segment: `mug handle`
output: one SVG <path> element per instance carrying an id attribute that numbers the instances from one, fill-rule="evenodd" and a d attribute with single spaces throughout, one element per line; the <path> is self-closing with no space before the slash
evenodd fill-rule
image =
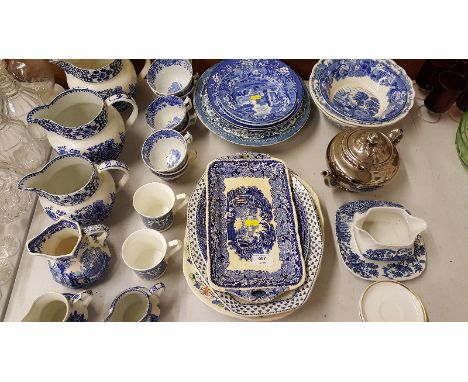
<path id="1" fill-rule="evenodd" d="M 155 294 L 158 296 L 160 296 L 162 292 L 166 289 L 166 287 L 164 283 L 161 282 L 154 285 L 149 289 L 149 293 L 150 295 Z"/>
<path id="2" fill-rule="evenodd" d="M 181 202 L 175 207 L 174 208 L 173 213 L 174 215 L 182 208 L 188 203 L 188 197 L 185 193 L 181 193 L 181 194 L 176 195 L 176 201 L 180 200 Z"/>
<path id="3" fill-rule="evenodd" d="M 167 243 L 168 248 L 172 248 L 167 252 L 166 257 L 168 259 L 176 252 L 182 247 L 182 241 L 178 240 L 173 240 Z"/>
<path id="4" fill-rule="evenodd" d="M 123 172 L 123 175 L 119 180 L 116 185 L 116 193 L 118 193 L 124 186 L 127 182 L 129 177 L 129 170 L 127 166 L 127 165 L 120 161 L 116 160 L 109 160 L 111 161 L 106 161 L 98 165 L 98 171 L 99 173 L 105 171 L 114 170 L 118 170 Z"/>
<path id="5" fill-rule="evenodd" d="M 131 126 L 135 123 L 135 122 L 138 116 L 138 107 L 136 103 L 133 98 L 124 93 L 118 93 L 120 94 L 115 94 L 109 97 L 105 100 L 106 104 L 110 106 L 117 102 L 126 102 L 132 105 L 132 112 L 125 122 L 126 129 L 127 128 Z"/>
<path id="6" fill-rule="evenodd" d="M 96 240 L 103 246 L 109 234 L 109 229 L 106 225 L 100 224 L 99 224 L 91 226 L 83 227 L 82 230 L 86 235 L 96 235 Z"/>
<path id="7" fill-rule="evenodd" d="M 138 81 L 143 80 L 146 76 L 148 72 L 151 65 L 151 63 L 150 59 L 146 59 L 145 61 L 145 65 L 144 66 L 138 75 L 137 78 Z"/>

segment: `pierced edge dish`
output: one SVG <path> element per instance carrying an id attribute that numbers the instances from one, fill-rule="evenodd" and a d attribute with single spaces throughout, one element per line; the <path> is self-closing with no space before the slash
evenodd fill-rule
<path id="1" fill-rule="evenodd" d="M 297 175 L 290 170 L 291 176 L 296 178 L 307 193 L 310 198 L 314 208 L 321 237 L 320 253 L 313 255 L 312 253 L 310 260 L 310 267 L 315 268 L 312 276 L 311 276 L 308 268 L 307 273 L 306 284 L 310 282 L 310 285 L 304 285 L 296 290 L 284 294 L 288 296 L 281 300 L 282 295 L 277 301 L 263 304 L 249 304 L 243 303 L 234 297 L 228 294 L 224 294 L 229 299 L 233 300 L 234 304 L 245 307 L 246 311 L 242 314 L 231 311 L 232 307 L 228 309 L 239 318 L 245 319 L 248 317 L 268 316 L 280 314 L 290 311 L 293 311 L 303 306 L 309 297 L 315 283 L 320 270 L 321 262 L 323 256 L 324 246 L 324 235 L 323 216 L 320 207 L 318 197 L 309 185 Z M 307 287 L 305 299 L 297 306 L 293 307 L 287 307 L 281 312 L 274 312 L 274 305 L 288 302 L 286 301 L 295 297 L 296 293 Z M 187 229 L 190 236 L 196 234 L 190 230 L 188 224 Z M 196 237 L 189 240 L 192 241 L 196 240 Z M 193 249 L 189 247 L 189 252 L 193 251 Z M 219 292 L 221 296 L 224 292 Z M 308 282 L 307 278 L 311 278 Z M 201 274 L 200 277 L 204 280 Z M 188 215 L 190 212 L 188 209 Z"/>
<path id="2" fill-rule="evenodd" d="M 218 200 L 219 193 L 212 195 L 209 191 L 214 192 L 209 185 L 210 174 L 214 175 L 212 172 L 220 173 L 213 168 L 218 164 L 228 166 L 238 162 L 247 162 L 251 164 L 247 166 L 250 175 L 254 170 L 250 169 L 250 165 L 261 164 L 267 161 L 275 163 L 276 168 L 269 168 L 277 176 L 278 166 L 286 177 L 281 181 L 285 187 L 284 192 L 284 197 L 288 199 L 289 203 L 288 207 L 292 215 L 292 222 L 283 221 L 286 226 L 293 229 L 296 253 L 295 261 L 300 263 L 297 269 L 301 273 L 295 274 L 296 280 L 293 284 L 286 284 L 279 287 L 275 285 L 259 285 L 231 286 L 221 285 L 220 275 L 216 280 L 213 277 L 213 267 L 217 264 L 213 264 L 213 258 L 220 257 L 211 253 L 212 247 L 207 244 L 207 255 L 208 283 L 214 289 L 221 291 L 228 291 L 228 289 L 236 289 L 245 291 L 262 290 L 270 290 L 280 288 L 284 289 L 281 293 L 298 288 L 305 282 L 306 272 L 299 231 L 297 212 L 294 203 L 293 191 L 291 185 L 292 181 L 287 166 L 282 160 L 275 158 L 267 158 L 261 159 L 257 158 L 243 159 L 224 159 L 220 158 L 214 160 L 207 165 L 204 180 L 206 187 L 206 221 L 207 239 L 209 239 L 210 227 L 210 200 Z M 279 198 L 273 196 L 272 207 L 275 202 L 281 205 Z M 276 228 L 279 229 L 280 221 L 276 221 Z M 284 249 L 279 256 L 281 262 L 281 258 L 284 254 Z M 226 238 L 225 247 L 227 246 L 227 236 Z M 271 190 L 272 188 L 270 182 L 268 182 Z M 259 271 L 262 272 L 273 273 L 275 272 Z M 280 270 L 284 270 L 283 266 L 281 266 Z M 283 236 L 277 233 L 276 236 Z M 270 175 L 267 179 L 272 179 Z M 280 247 L 280 242 L 277 246 Z M 281 210 L 278 206 L 277 209 Z"/>
<path id="3" fill-rule="evenodd" d="M 371 260 L 361 255 L 357 249 L 355 242 L 352 226 L 352 222 L 360 203 L 368 205 L 361 207 L 363 213 L 372 207 L 379 206 L 391 206 L 405 209 L 402 205 L 390 201 L 370 200 L 359 200 L 345 203 L 338 208 L 335 215 L 335 242 L 337 254 L 348 270 L 355 276 L 368 281 L 406 281 L 418 277 L 424 272 L 427 260 L 425 245 L 421 234 L 418 235 L 414 243 L 414 247 L 413 254 L 403 259 L 394 261 L 384 260 Z M 342 212 L 346 208 L 350 208 L 354 210 L 352 216 L 347 221 L 340 219 L 341 215 L 347 215 Z M 406 271 L 409 276 L 404 276 L 403 271 Z M 339 229 L 340 224 L 346 225 Z M 383 275 L 380 274 L 379 270 L 383 270 Z M 392 276 L 392 272 L 397 274 Z M 349 236 L 349 240 L 345 237 Z M 351 267 L 354 263 L 355 267 Z"/>
<path id="4" fill-rule="evenodd" d="M 216 113 L 207 101 L 206 88 L 206 84 L 207 78 L 213 69 L 211 67 L 202 74 L 196 84 L 193 101 L 193 105 L 199 119 L 204 126 L 214 134 L 223 139 L 229 142 L 243 146 L 252 147 L 258 147 L 274 145 L 288 140 L 303 128 L 308 120 L 311 112 L 311 97 L 304 82 L 303 85 L 303 102 L 300 108 L 285 122 L 278 124 L 278 129 L 273 132 L 269 131 L 262 132 L 245 130 L 229 123 Z M 264 134 L 268 134 L 266 138 Z"/>
<path id="5" fill-rule="evenodd" d="M 362 309 L 363 307 L 363 300 L 365 296 L 369 289 L 373 287 L 377 284 L 384 283 L 392 283 L 397 284 L 406 289 L 413 297 L 418 304 L 421 310 L 423 317 L 423 322 L 428 322 L 428 317 L 427 312 L 424 305 L 418 295 L 415 294 L 410 288 L 403 284 L 397 281 L 389 280 L 382 280 L 371 283 L 369 286 L 367 286 L 361 295 L 359 302 L 359 315 L 362 322 L 366 322 Z"/>
<path id="6" fill-rule="evenodd" d="M 394 60 L 388 59 L 382 60 L 389 62 L 389 63 L 402 71 L 402 75 L 410 86 L 408 94 L 408 104 L 402 112 L 392 120 L 380 123 L 365 121 L 359 122 L 347 119 L 338 115 L 334 115 L 323 106 L 314 89 L 313 83 L 315 72 L 318 68 L 319 64 L 325 59 L 320 59 L 314 66 L 309 77 L 308 86 L 309 92 L 313 101 L 316 106 L 330 122 L 341 128 L 356 127 L 380 128 L 390 126 L 405 118 L 414 106 L 415 93 L 412 80 L 409 77 L 404 69 L 397 64 Z"/>

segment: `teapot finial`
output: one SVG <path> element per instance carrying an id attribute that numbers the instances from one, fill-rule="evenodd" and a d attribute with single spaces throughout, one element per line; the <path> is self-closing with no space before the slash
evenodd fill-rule
<path id="1" fill-rule="evenodd" d="M 394 145 L 398 144 L 401 140 L 403 136 L 403 131 L 402 129 L 394 128 L 396 129 L 392 129 L 387 135 Z"/>

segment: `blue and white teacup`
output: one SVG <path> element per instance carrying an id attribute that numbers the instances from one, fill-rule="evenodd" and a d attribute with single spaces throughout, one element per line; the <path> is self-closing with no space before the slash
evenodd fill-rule
<path id="1" fill-rule="evenodd" d="M 144 185 L 137 189 L 133 197 L 133 206 L 137 213 L 141 216 L 142 220 L 146 227 L 160 231 L 164 231 L 168 229 L 172 226 L 175 214 L 187 204 L 188 200 L 188 196 L 184 193 L 176 195 L 170 187 L 164 184 L 156 182 L 152 182 Z"/>
<path id="2" fill-rule="evenodd" d="M 141 278 L 149 280 L 153 280 L 161 277 L 167 269 L 167 260 L 183 246 L 181 240 L 173 240 L 167 243 L 163 235 L 159 232 L 152 229 L 141 229 L 130 234 L 124 242 L 122 246 L 122 258 L 125 264 L 137 274 Z"/>
<path id="3" fill-rule="evenodd" d="M 159 174 L 166 175 L 172 174 L 183 168 L 188 162 L 189 156 L 193 159 L 196 154 L 194 151 L 189 155 L 188 145 L 192 143 L 193 139 L 190 133 L 183 135 L 175 130 L 164 129 L 155 132 L 148 137 L 143 144 L 141 155 L 145 164 L 155 175 L 159 176 Z"/>
<path id="4" fill-rule="evenodd" d="M 163 96 L 156 99 L 148 106 L 146 113 L 146 122 L 153 130 L 170 129 L 180 131 L 187 123 L 189 117 L 188 113 L 192 108 L 192 103 L 190 98 L 183 99 L 177 96 L 171 95 L 169 96 Z"/>
<path id="5" fill-rule="evenodd" d="M 186 59 L 156 59 L 151 65 L 148 71 L 147 78 L 147 82 L 152 91 L 158 96 L 175 95 L 185 95 L 193 84 L 193 69 L 190 60 Z"/>

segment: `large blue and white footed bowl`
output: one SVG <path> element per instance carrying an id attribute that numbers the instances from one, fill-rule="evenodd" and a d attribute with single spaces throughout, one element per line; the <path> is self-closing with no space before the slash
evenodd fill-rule
<path id="1" fill-rule="evenodd" d="M 411 80 L 403 69 L 392 60 L 364 59 L 322 59 L 314 66 L 309 81 L 309 88 L 313 99 L 318 108 L 333 122 L 341 126 L 366 127 L 380 127 L 392 125 L 406 116 L 413 105 L 414 97 L 414 91 Z"/>

